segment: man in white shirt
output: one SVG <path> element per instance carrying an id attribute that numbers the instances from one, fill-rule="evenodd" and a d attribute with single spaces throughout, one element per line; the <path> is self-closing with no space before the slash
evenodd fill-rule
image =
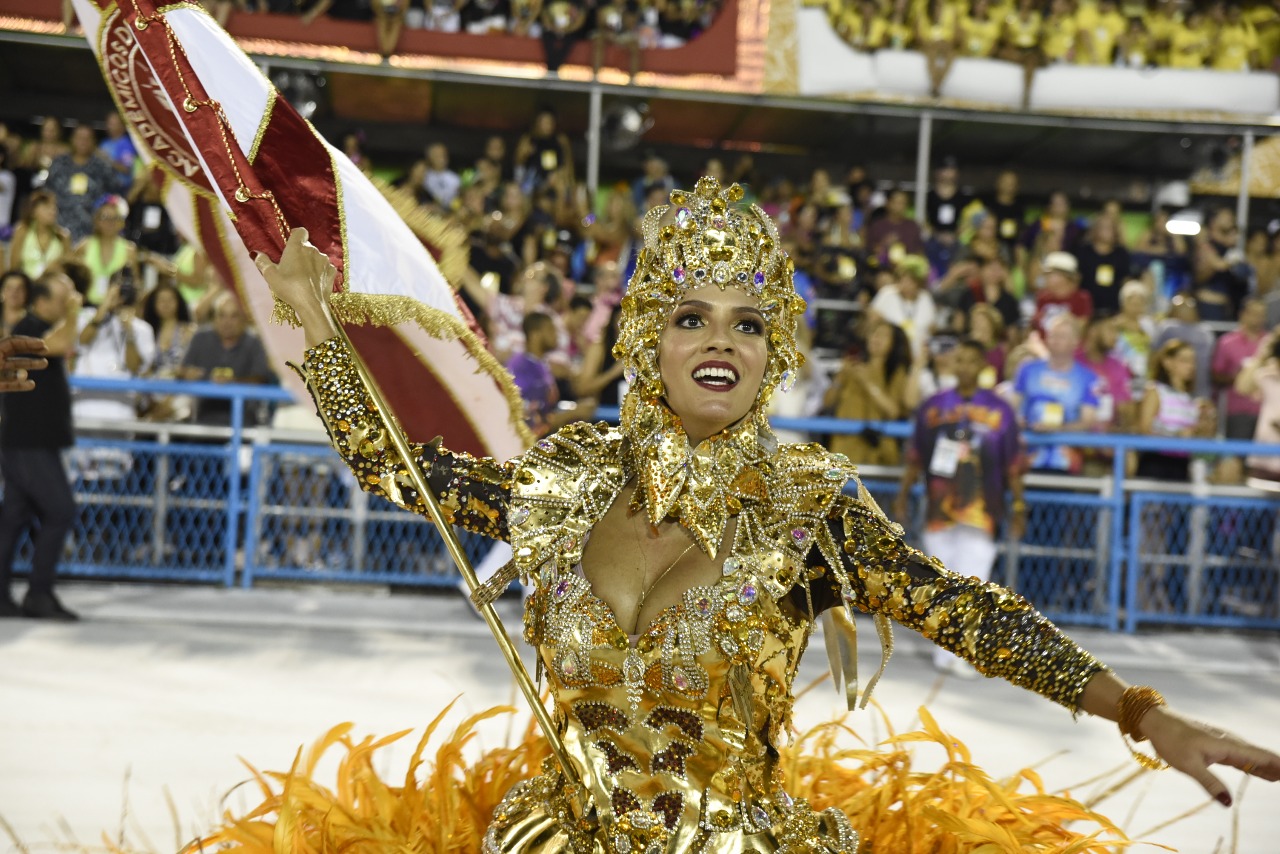
<path id="1" fill-rule="evenodd" d="M 83 309 L 79 319 L 79 341 L 73 376 L 121 379 L 137 378 L 144 375 L 154 362 L 156 351 L 154 332 L 148 324 L 137 317 L 136 300 L 136 286 L 125 276 L 126 281 L 117 280 L 109 289 L 100 306 Z M 73 416 L 77 421 L 84 419 L 130 421 L 136 416 L 137 394 L 130 392 L 110 392 L 84 391 L 76 394 L 73 404 Z"/>
<path id="2" fill-rule="evenodd" d="M 921 255 L 906 255 L 897 263 L 895 270 L 896 281 L 884 287 L 876 294 L 869 307 L 871 314 L 902 329 L 911 343 L 913 359 L 919 360 L 924 358 L 926 348 L 936 323 L 937 311 L 933 298 L 927 289 L 929 270 L 928 262 Z"/>
<path id="3" fill-rule="evenodd" d="M 426 150 L 427 171 L 423 179 L 423 187 L 434 201 L 443 208 L 449 208 L 457 196 L 461 186 L 461 180 L 458 174 L 449 168 L 449 154 L 445 145 L 437 142 L 428 146 Z"/>

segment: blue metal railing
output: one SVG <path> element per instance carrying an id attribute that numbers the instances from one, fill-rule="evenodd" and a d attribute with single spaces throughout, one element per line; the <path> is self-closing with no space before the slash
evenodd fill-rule
<path id="1" fill-rule="evenodd" d="M 63 569 L 68 575 L 176 580 L 249 586 L 267 579 L 366 582 L 412 586 L 453 584 L 457 578 L 432 527 L 361 490 L 322 436 L 245 426 L 251 403 L 292 403 L 291 395 L 278 387 L 161 381 L 130 381 L 72 378 L 76 390 L 194 396 L 230 400 L 231 426 L 222 429 L 132 422 L 110 436 L 99 421 L 70 457 L 81 519 Z M 1031 476 L 1028 481 L 1029 534 L 1020 541 L 1003 540 L 994 578 L 1022 592 L 1055 620 L 1131 630 L 1148 622 L 1280 629 L 1278 499 L 1250 490 L 1165 485 L 1126 478 L 1126 452 L 1175 450 L 1199 456 L 1280 454 L 1280 446 L 1218 440 L 1170 440 L 1137 436 L 1027 433 L 1027 445 L 1061 444 L 1112 452 L 1110 475 L 1088 478 Z M 910 435 L 909 423 L 872 423 L 819 418 L 778 418 L 776 428 L 822 434 L 857 433 L 870 426 L 895 439 Z M 898 470 L 867 468 L 863 478 L 869 490 L 886 508 L 898 489 Z M 471 559 L 480 560 L 487 546 L 480 537 L 463 538 Z M 908 530 L 923 517 L 921 489 L 916 487 Z M 617 419 L 617 411 L 600 410 L 597 417 Z M 101 465 L 111 456 L 125 465 Z"/>

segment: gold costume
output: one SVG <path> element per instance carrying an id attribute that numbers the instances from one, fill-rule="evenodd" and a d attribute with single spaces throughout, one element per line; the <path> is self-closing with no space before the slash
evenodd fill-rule
<path id="1" fill-rule="evenodd" d="M 551 689 L 556 724 L 584 782 L 588 800 L 579 820 L 557 768 L 515 786 L 496 811 L 482 848 L 488 854 L 658 854 L 662 852 L 856 852 L 860 840 L 843 813 L 831 808 L 820 813 L 782 791 L 777 752 L 791 731 L 794 676 L 819 614 L 846 606 L 876 615 L 888 656 L 888 618 L 915 630 L 992 675 L 1031 689 L 1075 711 L 1086 682 L 1103 667 L 1013 592 L 955 575 L 909 546 L 861 487 L 847 459 L 816 444 L 779 445 L 762 414 L 769 395 L 800 365 L 792 330 L 803 305 L 792 289 L 790 265 L 763 213 L 734 208 L 736 186 L 724 192 L 705 178 L 693 194 L 673 193 L 674 211 L 661 210 L 646 217 L 646 248 L 627 295 L 618 350 L 631 382 L 620 427 L 576 423 L 544 439 L 516 459 L 500 463 L 449 452 L 437 443 L 414 449 L 451 522 L 475 533 L 510 540 L 515 555 L 511 572 L 494 579 L 489 596 L 519 575 L 535 586 L 524 615 L 524 638 L 538 649 L 540 675 Z M 741 423 L 691 448 L 678 419 L 664 404 L 656 363 L 657 335 L 684 292 L 705 282 L 756 294 L 769 325 L 769 365 L 756 407 Z M 717 584 L 690 589 L 633 639 L 581 574 L 581 557 L 591 530 L 633 479 L 636 506 L 654 522 L 674 517 L 713 558 L 731 522 L 734 537 Z M 336 446 L 365 488 L 419 513 L 423 509 L 358 381 L 346 345 L 336 338 L 308 351 L 302 371 Z M 857 690 L 848 649 L 833 657 L 852 697 Z M 839 651 L 838 630 L 829 625 L 827 648 Z"/>

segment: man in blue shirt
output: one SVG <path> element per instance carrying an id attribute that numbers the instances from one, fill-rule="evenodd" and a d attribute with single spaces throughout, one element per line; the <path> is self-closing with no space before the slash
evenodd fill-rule
<path id="1" fill-rule="evenodd" d="M 113 111 L 107 114 L 105 122 L 107 137 L 98 145 L 98 150 L 109 162 L 116 174 L 116 190 L 119 194 L 127 196 L 132 186 L 133 174 L 138 155 L 136 148 L 126 129 L 123 121 L 117 112 Z"/>
<path id="2" fill-rule="evenodd" d="M 1095 389 L 1098 381 L 1094 373 L 1076 361 L 1075 356 L 1080 340 L 1078 321 L 1065 311 L 1049 320 L 1045 338 L 1048 358 L 1025 363 L 1018 372 L 1013 386 L 1018 402 L 1018 414 L 1027 430 L 1046 433 L 1088 432 L 1095 424 L 1098 402 Z M 1039 445 L 1030 450 L 1030 468 L 1034 470 L 1075 474 L 1082 469 L 1083 455 L 1079 448 L 1063 445 Z"/>

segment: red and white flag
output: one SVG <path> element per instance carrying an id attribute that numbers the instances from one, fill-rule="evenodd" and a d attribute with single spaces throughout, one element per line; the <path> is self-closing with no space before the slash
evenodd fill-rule
<path id="1" fill-rule="evenodd" d="M 200 246 L 255 319 L 275 364 L 300 357 L 304 343 L 300 330 L 271 324 L 274 298 L 250 257 L 258 251 L 278 260 L 289 228 L 307 227 L 311 240 L 338 268 L 334 302 L 344 320 L 344 328 L 412 442 L 423 442 L 441 434 L 450 448 L 506 460 L 529 444 L 519 396 L 510 378 L 468 326 L 472 320 L 428 250 L 377 189 L 344 154 L 332 147 L 300 116 L 198 3 L 157 3 L 152 0 L 73 0 L 77 15 L 144 160 L 162 171 L 165 206 L 184 238 Z"/>

